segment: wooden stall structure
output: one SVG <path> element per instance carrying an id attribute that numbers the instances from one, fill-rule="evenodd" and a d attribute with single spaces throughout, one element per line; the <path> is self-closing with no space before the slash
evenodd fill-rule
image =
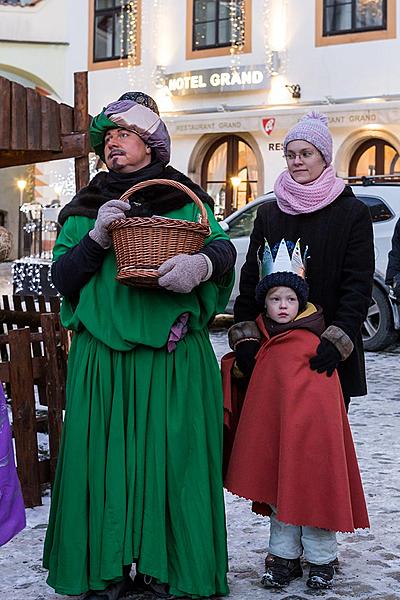
<path id="1" fill-rule="evenodd" d="M 59 299 L 55 297 L 49 299 L 50 304 L 46 304 L 44 297 L 3 296 L 0 302 L 0 382 L 5 383 L 11 403 L 18 470 L 26 507 L 41 505 L 41 484 L 53 481 L 60 443 L 62 424 L 62 413 L 65 401 L 65 386 L 68 340 L 66 331 L 59 324 Z M 75 158 L 75 178 L 77 190 L 89 182 L 88 97 L 88 83 L 87 72 L 74 73 L 74 107 L 59 103 L 13 81 L 0 76 L 0 168 L 71 158 Z M 48 431 L 50 457 L 39 461 L 37 432 Z M 36 408 L 37 402 L 48 408 L 38 418 Z"/>
<path id="2" fill-rule="evenodd" d="M 74 107 L 55 101 L 17 83 L 0 76 L 0 168 L 71 158 L 75 158 L 75 174 L 76 188 L 79 189 L 89 182 L 89 164 L 88 155 L 89 151 L 88 128 L 89 123 L 88 102 L 88 83 L 87 72 L 76 72 L 74 76 Z"/>
<path id="3" fill-rule="evenodd" d="M 8 296 L 2 296 L 0 303 L 0 381 L 5 383 L 11 401 L 12 417 L 12 426 L 15 442 L 18 471 L 26 507 L 41 505 L 41 484 L 46 483 L 53 484 L 60 443 L 65 401 L 65 387 L 68 346 L 67 332 L 60 326 L 59 313 L 59 298 L 52 298 L 50 307 L 42 302 L 35 303 L 33 297 L 14 296 L 12 305 Z M 39 461 L 37 432 L 49 434 L 49 456 Z M 36 406 L 39 404 L 47 409 L 37 416 Z"/>

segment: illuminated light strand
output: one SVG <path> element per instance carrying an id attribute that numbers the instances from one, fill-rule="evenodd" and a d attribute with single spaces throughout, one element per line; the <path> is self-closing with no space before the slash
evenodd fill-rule
<path id="1" fill-rule="evenodd" d="M 245 13 L 244 0 L 230 0 L 229 5 L 229 11 L 231 32 L 230 41 L 231 43 L 230 52 L 231 57 L 230 66 L 231 73 L 239 70 L 242 52 L 243 52 L 245 32 Z"/>
<path id="2" fill-rule="evenodd" d="M 120 54 L 119 65 L 121 69 L 125 67 L 127 68 L 128 81 L 131 88 L 133 87 L 134 79 L 134 68 L 136 67 L 137 57 L 137 47 L 138 5 L 137 0 L 122 0 L 121 5 L 121 11 L 119 16 L 120 44 Z"/>
<path id="3" fill-rule="evenodd" d="M 137 55 L 137 0 L 129 0 L 127 7 L 127 38 L 128 42 L 127 55 L 127 59 L 128 81 L 131 88 L 133 88 L 134 78 L 134 69 L 136 65 Z"/>
<path id="4" fill-rule="evenodd" d="M 121 0 L 121 9 L 119 17 L 119 21 L 120 45 L 120 51 L 119 64 L 120 68 L 124 68 L 125 48 L 125 34 L 124 36 L 125 28 L 125 0 Z"/>

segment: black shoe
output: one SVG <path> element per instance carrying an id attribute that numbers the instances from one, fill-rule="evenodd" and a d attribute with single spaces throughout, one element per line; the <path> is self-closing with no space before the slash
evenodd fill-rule
<path id="1" fill-rule="evenodd" d="M 167 600 L 171 600 L 177 597 L 169 593 L 169 588 L 168 584 L 158 583 L 153 577 L 137 573 L 135 577 L 133 583 L 135 593 L 141 593 L 149 591 L 155 596 L 162 599 Z"/>
<path id="2" fill-rule="evenodd" d="M 84 596 L 84 600 L 119 600 L 129 596 L 134 590 L 134 583 L 129 576 L 123 580 L 109 585 L 105 590 L 97 591 L 90 591 Z"/>
<path id="3" fill-rule="evenodd" d="M 326 589 L 331 587 L 334 578 L 335 568 L 335 560 L 327 564 L 318 565 L 310 563 L 310 567 L 309 576 L 306 583 L 309 588 L 316 589 Z"/>
<path id="4" fill-rule="evenodd" d="M 302 577 L 303 573 L 300 563 L 300 559 L 286 559 L 272 555 L 268 555 L 266 562 L 266 571 L 263 576 L 261 582 L 264 587 L 277 588 L 282 588 L 287 586 L 293 579 Z"/>

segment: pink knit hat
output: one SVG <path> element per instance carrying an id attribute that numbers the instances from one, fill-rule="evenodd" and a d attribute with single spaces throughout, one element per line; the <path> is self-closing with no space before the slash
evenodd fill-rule
<path id="1" fill-rule="evenodd" d="M 284 152 L 286 153 L 288 144 L 295 140 L 303 140 L 309 142 L 320 151 L 327 165 L 330 165 L 332 161 L 333 146 L 332 137 L 328 128 L 328 118 L 323 114 L 313 111 L 302 118 L 288 133 L 284 140 Z"/>

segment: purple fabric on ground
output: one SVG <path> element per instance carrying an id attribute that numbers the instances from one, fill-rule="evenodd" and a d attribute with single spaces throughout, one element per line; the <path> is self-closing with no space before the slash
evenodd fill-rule
<path id="1" fill-rule="evenodd" d="M 178 341 L 182 339 L 186 334 L 188 329 L 187 324 L 189 317 L 189 313 L 185 312 L 180 315 L 174 323 L 171 328 L 169 335 L 167 345 L 167 349 L 169 353 L 175 350 Z"/>
<path id="2" fill-rule="evenodd" d="M 8 419 L 7 408 L 3 388 L 0 381 L 0 547 L 7 542 L 25 527 L 25 509 L 19 480 L 16 471 L 10 425 Z"/>

